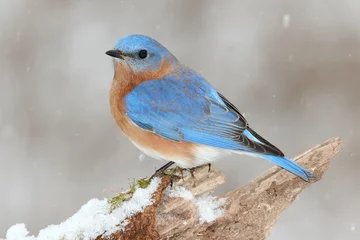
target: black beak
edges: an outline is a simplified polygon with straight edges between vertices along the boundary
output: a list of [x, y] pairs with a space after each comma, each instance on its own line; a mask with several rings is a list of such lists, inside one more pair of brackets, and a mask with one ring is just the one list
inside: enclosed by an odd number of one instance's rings
[[121, 51], [117, 50], [110, 50], [105, 53], [110, 56], [115, 58], [124, 59], [125, 53], [124, 55]]

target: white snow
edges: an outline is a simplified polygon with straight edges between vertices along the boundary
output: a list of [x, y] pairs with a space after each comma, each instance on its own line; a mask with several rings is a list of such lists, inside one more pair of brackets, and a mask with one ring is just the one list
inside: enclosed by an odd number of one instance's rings
[[178, 197], [182, 198], [186, 200], [193, 200], [194, 198], [194, 197], [191, 191], [188, 190], [181, 186], [174, 186], [171, 188], [172, 187], [166, 189], [164, 193], [168, 195], [170, 197]]
[[355, 223], [352, 223], [350, 226], [351, 232], [355, 232], [356, 231], [356, 227]]
[[206, 222], [211, 222], [215, 220], [224, 214], [224, 209], [220, 208], [225, 204], [226, 200], [227, 199], [223, 198], [217, 199], [216, 197], [212, 196], [208, 195], [210, 196], [200, 197], [196, 198], [194, 202], [198, 209], [200, 216], [200, 221], [201, 223]]
[[211, 222], [215, 220], [224, 214], [224, 210], [221, 207], [225, 204], [226, 200], [225, 198], [217, 199], [216, 197], [208, 195], [209, 196], [202, 196], [194, 197], [191, 191], [188, 190], [181, 186], [175, 186], [171, 188], [169, 186], [164, 193], [170, 197], [179, 197], [193, 202], [198, 209], [200, 217], [199, 221], [202, 223], [207, 222]]
[[18, 224], [14, 225], [8, 229], [6, 236], [7, 239], [10, 240], [23, 240], [21, 239], [32, 240], [36, 238], [32, 236], [27, 236], [29, 233], [26, 228], [25, 225], [26, 224], [20, 223], [22, 224]]
[[282, 21], [283, 23], [284, 28], [289, 28], [291, 23], [291, 16], [288, 14], [284, 14], [283, 17]]
[[140, 153], [139, 158], [138, 158], [141, 163], [146, 157], [146, 155], [142, 153]]
[[154, 178], [146, 189], [138, 188], [135, 192], [130, 200], [122, 203], [110, 214], [110, 205], [107, 199], [100, 200], [98, 199], [91, 199], [89, 202], [82, 206], [80, 210], [71, 217], [58, 225], [51, 225], [44, 229], [40, 230], [38, 236], [28, 236], [28, 232], [24, 224], [17, 224], [9, 228], [6, 235], [6, 240], [67, 240], [80, 239], [87, 240], [94, 239], [99, 235], [103, 234], [107, 236], [125, 227], [127, 223], [126, 219], [143, 210], [149, 205], [153, 203], [152, 195], [156, 190], [161, 181], [161, 178]]

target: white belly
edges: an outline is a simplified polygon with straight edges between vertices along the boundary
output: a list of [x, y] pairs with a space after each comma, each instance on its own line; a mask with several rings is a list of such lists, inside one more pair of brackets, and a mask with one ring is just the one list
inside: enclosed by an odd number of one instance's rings
[[223, 156], [230, 154], [232, 152], [221, 149], [207, 146], [201, 145], [196, 146], [194, 152], [195, 152], [194, 159], [183, 158], [172, 156], [164, 155], [157, 151], [153, 149], [140, 146], [134, 142], [132, 143], [141, 151], [148, 156], [152, 158], [164, 161], [173, 161], [179, 166], [183, 168], [190, 168], [210, 163], [218, 159]]

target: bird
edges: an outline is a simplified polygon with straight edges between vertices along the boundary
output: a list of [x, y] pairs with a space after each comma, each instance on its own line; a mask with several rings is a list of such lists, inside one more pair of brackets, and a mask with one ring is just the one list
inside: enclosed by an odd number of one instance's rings
[[168, 162], [159, 169], [164, 170], [175, 163], [182, 168], [187, 169], [211, 163], [231, 153], [244, 154], [265, 159], [286, 170], [308, 182], [316, 178], [314, 174], [285, 156], [283, 152], [252, 129], [248, 122], [235, 105], [219, 92], [200, 74], [183, 64], [166, 48], [153, 38], [138, 34], [125, 36], [116, 42], [114, 47], [105, 53], [113, 58], [114, 75], [110, 91], [110, 104], [111, 112], [117, 124], [122, 131], [137, 148], [150, 157]]

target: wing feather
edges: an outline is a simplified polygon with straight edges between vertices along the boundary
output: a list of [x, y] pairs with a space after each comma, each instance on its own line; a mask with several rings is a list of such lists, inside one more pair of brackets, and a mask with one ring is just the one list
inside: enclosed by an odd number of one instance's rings
[[280, 153], [282, 152], [262, 138], [258, 143], [242, 133], [248, 129], [248, 124], [246, 120], [235, 106], [222, 95], [215, 90], [208, 82], [199, 75], [193, 72], [193, 74], [186, 73], [186, 78], [180, 78], [181, 74], [176, 74], [163, 79], [146, 81], [135, 87], [125, 98], [127, 113], [128, 117], [138, 126], [146, 130], [151, 131], [165, 138], [175, 141], [186, 141], [226, 149], [262, 153]]

